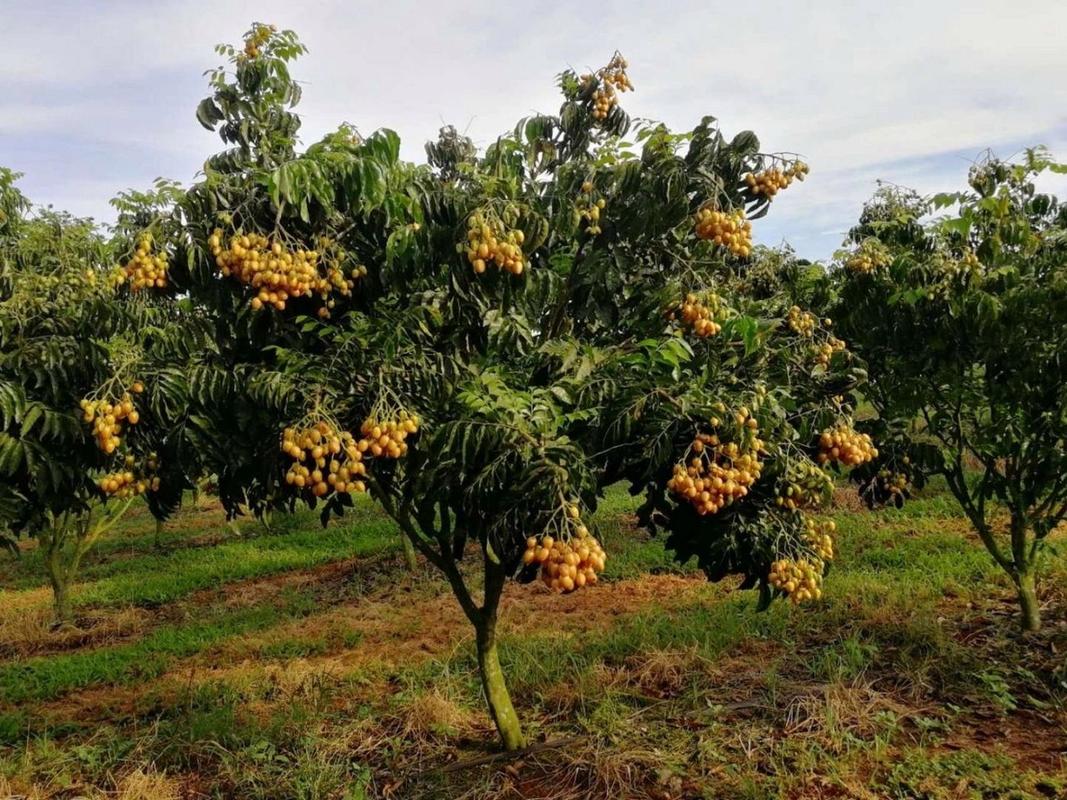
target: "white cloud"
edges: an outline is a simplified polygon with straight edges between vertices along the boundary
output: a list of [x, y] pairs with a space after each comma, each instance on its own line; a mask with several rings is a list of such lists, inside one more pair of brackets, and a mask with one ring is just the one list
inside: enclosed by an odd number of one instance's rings
[[[827, 255], [879, 177], [929, 190], [960, 185], [968, 164], [959, 154], [975, 155], [985, 147], [1013, 147], [1047, 138], [1060, 158], [1067, 158], [1067, 49], [1062, 46], [1067, 4], [1051, 2], [885, 2], [637, 3], [602, 4], [477, 2], [278, 2], [36, 3], [9, 1], [0, 42], [0, 97], [10, 98], [0, 110], [1, 157], [17, 169], [36, 162], [24, 143], [35, 135], [82, 140], [114, 153], [115, 184], [92, 201], [82, 192], [101, 186], [99, 157], [87, 165], [79, 147], [53, 153], [70, 180], [37, 184], [29, 174], [26, 185], [38, 199], [107, 215], [107, 194], [164, 173], [188, 180], [213, 145], [191, 116], [205, 88], [198, 74], [219, 62], [211, 47], [220, 39], [235, 41], [253, 18], [296, 29], [312, 51], [293, 70], [305, 83], [305, 133], [312, 140], [344, 119], [367, 131], [386, 125], [402, 134], [405, 157], [420, 158], [423, 143], [444, 123], [455, 123], [485, 145], [522, 115], [559, 106], [552, 79], [562, 67], [601, 65], [617, 46], [628, 56], [637, 92], [624, 101], [630, 113], [690, 128], [704, 113], [717, 115], [727, 132], [754, 128], [768, 150], [800, 151], [814, 166], [810, 181], [784, 194], [761, 228], [767, 237], [786, 236], [810, 255]], [[134, 165], [120, 163], [132, 151], [143, 153]]]

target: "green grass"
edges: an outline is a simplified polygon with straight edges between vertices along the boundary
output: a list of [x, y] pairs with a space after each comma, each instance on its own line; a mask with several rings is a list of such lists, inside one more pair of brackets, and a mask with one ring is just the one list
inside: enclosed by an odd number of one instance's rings
[[[220, 587], [228, 583], [314, 567], [334, 561], [399, 550], [400, 542], [396, 527], [380, 515], [358, 510], [353, 519], [323, 529], [309, 519], [305, 528], [247, 539], [224, 541], [214, 546], [144, 553], [117, 560], [104, 561], [84, 569], [72, 598], [75, 605], [160, 605], [175, 601], [201, 589]], [[34, 577], [24, 576], [21, 588], [42, 584], [39, 567]]]
[[151, 680], [166, 671], [178, 659], [199, 653], [229, 637], [262, 629], [285, 620], [308, 614], [315, 610], [314, 598], [308, 593], [289, 593], [279, 606], [260, 606], [229, 612], [218, 612], [188, 624], [163, 626], [134, 643], [27, 659], [0, 666], [0, 703], [15, 704], [31, 700], [50, 700], [77, 689], [105, 685], [123, 684]]

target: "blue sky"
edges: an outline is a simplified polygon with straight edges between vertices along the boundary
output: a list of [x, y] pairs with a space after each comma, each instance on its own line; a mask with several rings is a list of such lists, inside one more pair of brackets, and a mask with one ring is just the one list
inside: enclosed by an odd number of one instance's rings
[[[189, 182], [217, 142], [194, 121], [194, 108], [207, 91], [203, 71], [220, 63], [212, 48], [219, 41], [237, 41], [253, 19], [296, 29], [311, 51], [293, 70], [304, 83], [304, 141], [311, 141], [346, 120], [366, 133], [384, 125], [399, 131], [405, 157], [421, 160], [423, 142], [451, 122], [484, 146], [521, 116], [559, 107], [553, 78], [564, 67], [600, 67], [617, 47], [627, 56], [636, 92], [623, 98], [630, 114], [691, 128], [703, 114], [715, 115], [729, 135], [744, 128], [757, 131], [765, 151], [799, 151], [813, 167], [809, 179], [778, 196], [769, 215], [755, 225], [757, 239], [771, 245], [786, 240], [810, 259], [829, 256], [880, 178], [928, 192], [961, 186], [970, 162], [987, 147], [1008, 156], [1029, 144], [1046, 143], [1061, 160], [1067, 160], [1067, 1], [982, 2], [854, 0], [850, 2], [616, 2], [609, 4], [477, 2], [197, 2], [84, 2], [3, 0], [0, 34], [0, 163], [26, 173], [21, 187], [35, 200], [108, 221], [108, 199], [121, 189], [144, 187], [158, 175]], [[1067, 195], [1067, 179], [1050, 179], [1044, 188]]]

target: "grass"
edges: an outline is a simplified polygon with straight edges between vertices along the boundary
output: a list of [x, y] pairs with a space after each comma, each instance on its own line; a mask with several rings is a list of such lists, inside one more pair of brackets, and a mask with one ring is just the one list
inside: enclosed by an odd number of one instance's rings
[[262, 629], [291, 617], [309, 614], [315, 608], [311, 593], [292, 593], [278, 607], [262, 606], [212, 614], [187, 624], [163, 626], [134, 643], [26, 659], [0, 666], [0, 703], [16, 704], [31, 700], [49, 700], [78, 689], [150, 680], [160, 675], [178, 659], [199, 653], [225, 638]]
[[[1058, 625], [1067, 606], [1067, 557], [1052, 556], [1046, 578], [1048, 630], [1035, 640], [1015, 634], [1011, 587], [973, 538], [946, 494], [935, 486], [902, 509], [871, 513], [837, 510], [840, 554], [827, 581], [825, 602], [802, 608], [780, 603], [756, 614], [753, 595], [700, 581], [692, 565], [674, 565], [661, 544], [633, 528], [635, 501], [622, 491], [608, 492], [596, 520], [610, 558], [604, 586], [556, 599], [533, 587], [510, 587], [500, 652], [518, 710], [532, 740], [574, 739], [576, 744], [504, 763], [443, 772], [448, 762], [478, 756], [492, 735], [482, 704], [470, 633], [442, 582], [430, 574], [410, 576], [401, 569], [395, 529], [368, 507], [346, 526], [319, 530], [308, 517], [277, 523], [275, 533], [250, 539], [219, 537], [182, 548], [182, 517], [170, 527], [168, 552], [154, 553], [148, 519], [132, 520], [91, 566], [78, 601], [104, 615], [141, 605], [159, 619], [137, 635], [118, 642], [91, 642], [0, 664], [0, 758], [0, 794], [58, 797], [74, 786], [84, 797], [112, 797], [128, 785], [153, 785], [158, 796], [277, 798], [467, 797], [804, 798], [1053, 798], [1067, 796], [1067, 666], [1067, 626]], [[355, 591], [315, 572], [352, 557], [379, 559], [380, 571]], [[30, 554], [3, 586], [31, 590], [43, 582]], [[123, 714], [96, 713], [79, 700], [90, 689], [123, 706]], [[266, 580], [304, 570], [308, 579], [263, 590]], [[205, 536], [202, 519], [189, 520], [190, 535]]]
[[[364, 505], [344, 524], [322, 529], [313, 515], [301, 513], [295, 521], [284, 522], [275, 533], [237, 540], [223, 540], [213, 546], [178, 548], [168, 552], [145, 551], [150, 545], [144, 534], [132, 536], [128, 558], [109, 559], [106, 553], [81, 571], [81, 580], [72, 597], [75, 605], [161, 605], [181, 599], [196, 591], [239, 581], [310, 568], [338, 560], [395, 551], [401, 547], [397, 530], [382, 516]], [[14, 585], [24, 588], [40, 585], [43, 568], [33, 551], [18, 565], [24, 574]]]

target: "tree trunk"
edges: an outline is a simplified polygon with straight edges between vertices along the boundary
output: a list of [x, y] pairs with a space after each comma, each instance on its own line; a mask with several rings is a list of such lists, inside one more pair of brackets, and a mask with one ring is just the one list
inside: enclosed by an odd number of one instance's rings
[[1013, 579], [1016, 585], [1020, 605], [1022, 630], [1026, 632], [1037, 632], [1041, 625], [1039, 604], [1036, 590], [1037, 558], [1029, 546], [1028, 535], [1030, 531], [1030, 521], [1023, 510], [1017, 508], [1012, 510], [1010, 526], [1012, 557], [1014, 564]]
[[55, 546], [53, 542], [45, 559], [50, 581], [53, 591], [54, 627], [58, 628], [72, 624], [73, 617], [69, 594], [69, 579], [60, 561], [60, 554], [51, 548]]
[[1015, 580], [1021, 611], [1021, 625], [1023, 630], [1027, 632], [1036, 632], [1041, 628], [1040, 608], [1036, 588], [1035, 571], [1032, 566], [1026, 571], [1020, 572]]
[[54, 523], [48, 530], [42, 530], [39, 534], [39, 541], [44, 554], [44, 563], [53, 592], [54, 627], [58, 628], [70, 624], [72, 617], [68, 586], [68, 575], [62, 564], [62, 547], [64, 540], [63, 534]]
[[417, 570], [418, 566], [417, 556], [414, 545], [405, 533], [401, 533], [401, 537], [403, 545], [405, 559], [408, 569], [413, 572]]
[[479, 668], [484, 692], [489, 710], [506, 750], [513, 751], [526, 746], [518, 717], [511, 700], [499, 661], [496, 640], [496, 608], [486, 608], [482, 620], [476, 623], [476, 639]]
[[159, 518], [155, 519], [155, 523], [154, 546], [156, 550], [162, 550], [162, 542], [163, 522]]

